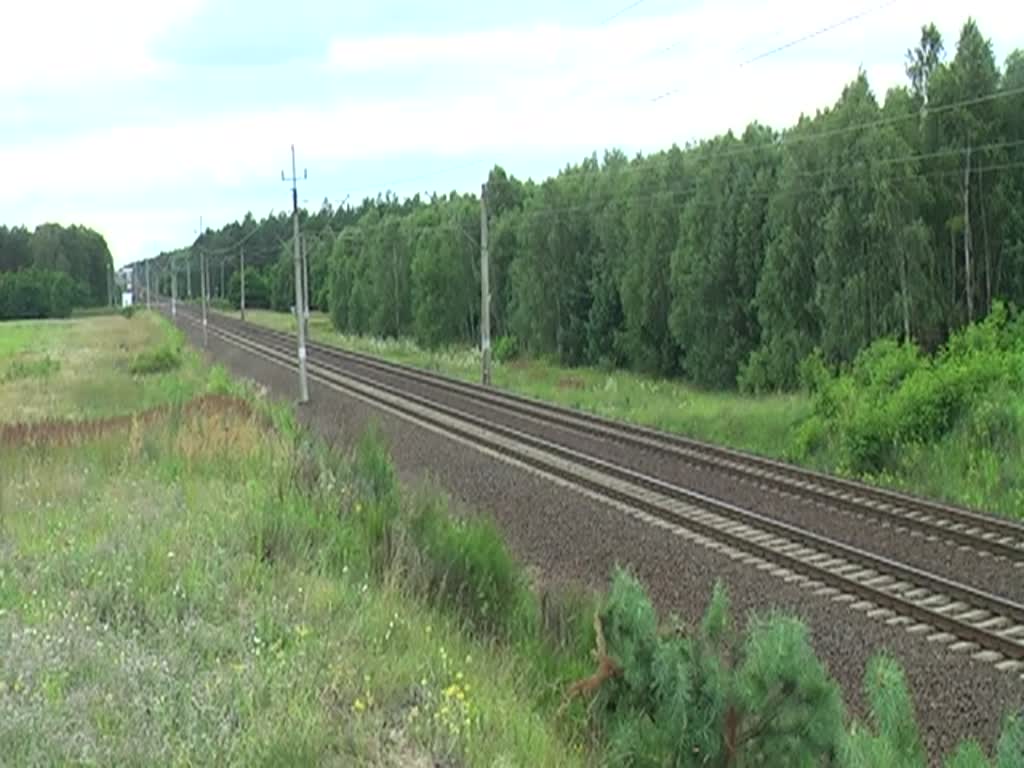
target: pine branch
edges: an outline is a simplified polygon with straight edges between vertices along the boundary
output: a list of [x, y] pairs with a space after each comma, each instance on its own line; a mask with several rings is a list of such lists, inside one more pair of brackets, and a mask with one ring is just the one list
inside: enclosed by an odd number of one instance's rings
[[596, 647], [593, 654], [598, 664], [597, 671], [592, 675], [575, 682], [569, 687], [559, 711], [563, 711], [575, 697], [592, 695], [603, 684], [608, 680], [621, 674], [622, 668], [614, 659], [607, 654], [605, 638], [599, 612], [595, 611], [594, 620], [594, 626], [596, 637]]
[[735, 749], [736, 753], [741, 746], [763, 735], [776, 719], [787, 696], [793, 691], [794, 687], [790, 681], [784, 681], [781, 686], [775, 689], [770, 696], [768, 703], [763, 707], [769, 714], [758, 722], [751, 730], [739, 736], [735, 743]]

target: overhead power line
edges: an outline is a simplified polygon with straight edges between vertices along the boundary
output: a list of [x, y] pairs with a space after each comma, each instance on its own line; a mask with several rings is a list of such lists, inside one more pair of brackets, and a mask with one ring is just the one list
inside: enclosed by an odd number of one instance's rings
[[599, 26], [603, 26], [631, 11], [645, 2], [647, 0], [635, 0], [635, 1], [620, 9], [607, 17], [600, 22]]
[[[826, 130], [781, 134], [775, 143], [767, 144], [741, 145], [714, 151], [701, 162], [713, 162], [751, 154], [764, 153], [782, 149], [789, 145], [818, 141], [879, 126], [892, 125], [912, 119], [920, 119], [920, 113], [912, 113], [880, 118]], [[928, 108], [928, 113], [936, 114], [1014, 96], [1024, 95], [1024, 85], [1016, 88]], [[877, 159], [878, 164], [892, 164], [950, 157], [960, 154], [963, 150], [957, 146], [946, 149], [897, 157]], [[667, 196], [682, 196], [696, 190], [696, 183], [681, 188], [631, 196], [632, 200], [656, 199]], [[593, 209], [600, 204], [556, 208], [541, 208], [525, 211], [523, 215], [533, 216]], [[1024, 144], [1024, 140], [992, 143], [977, 146], [971, 151], [982, 152], [1012, 148]], [[615, 172], [618, 178], [625, 177], [638, 173], [649, 172], [649, 168], [631, 165]], [[975, 169], [982, 172], [1020, 167], [1023, 163], [996, 164]], [[954, 173], [960, 173], [942, 170], [916, 174], [915, 177], [897, 177], [901, 179], [909, 179]], [[798, 174], [807, 178], [815, 178], [828, 173], [831, 169]], [[452, 228], [449, 222], [436, 225], [425, 225], [425, 228]], [[267, 216], [256, 229], [265, 226], [272, 216]], [[365, 228], [367, 224], [356, 224], [351, 226]], [[229, 249], [218, 249], [217, 253]], [[255, 230], [246, 237], [255, 234]], [[344, 229], [337, 236], [342, 236]]]
[[[610, 201], [603, 199], [570, 206], [539, 206], [522, 210], [517, 214], [525, 218], [536, 218], [560, 214], [598, 211], [608, 206]], [[686, 197], [698, 191], [702, 182], [691, 179], [683, 184], [654, 192], [631, 194], [628, 199], [632, 202], [644, 202], [662, 199]], [[867, 177], [870, 183], [895, 182], [910, 183], [920, 179], [958, 176], [962, 173], [961, 169], [941, 168], [909, 175], [892, 173]], [[386, 221], [380, 220], [373, 223], [358, 223], [347, 227], [337, 234], [337, 238], [360, 238], [389, 226]], [[878, 165], [891, 165], [960, 154], [964, 151], [960, 148], [941, 152], [915, 154], [877, 160]], [[819, 178], [833, 172], [834, 168], [794, 173], [794, 177], [801, 180], [799, 184], [790, 188], [798, 191], [821, 188]], [[415, 225], [418, 231], [447, 231], [463, 236], [472, 242], [472, 238], [456, 221], [445, 220], [434, 223]], [[995, 162], [972, 169], [972, 173], [983, 173], [1024, 168], [1024, 160]], [[1024, 140], [1010, 142], [1003, 142], [974, 147], [972, 153], [1024, 145]], [[858, 180], [828, 185], [827, 192], [834, 193], [850, 189], [865, 182]], [[760, 194], [766, 198], [775, 193], [777, 189]]]
[[844, 18], [819, 29], [762, 52], [742, 62], [740, 66], [741, 68], [791, 48], [812, 39], [859, 20], [871, 14], [895, 4], [899, 0], [888, 0], [881, 4]]
[[[609, 200], [601, 199], [570, 206], [539, 206], [521, 210], [518, 215], [529, 219], [568, 213], [597, 212], [608, 206]], [[869, 184], [890, 183], [912, 183], [921, 179], [961, 176], [962, 169], [939, 168], [910, 175], [903, 173], [876, 174], [866, 177]], [[632, 202], [645, 202], [663, 199], [683, 198], [692, 195], [701, 188], [701, 181], [690, 178], [685, 183], [652, 192], [632, 194], [627, 198]], [[790, 190], [802, 191], [821, 188], [820, 178], [836, 171], [833, 167], [819, 170], [794, 173], [793, 177], [800, 180], [798, 184], [789, 187]], [[959, 148], [939, 152], [921, 153], [876, 160], [879, 165], [892, 165], [961, 154], [963, 150]], [[342, 230], [337, 237], [360, 237], [383, 228], [388, 224], [382, 220], [370, 224], [358, 223]], [[446, 220], [433, 223], [416, 225], [419, 231], [434, 231], [447, 230], [471, 239], [456, 221]], [[1024, 168], [1024, 160], [1011, 160], [1004, 162], [994, 162], [972, 169], [972, 173], [983, 173]], [[1009, 142], [1001, 142], [974, 147], [971, 152], [979, 152], [1010, 148], [1024, 145], [1024, 140]], [[866, 183], [861, 179], [828, 185], [826, 191], [832, 194], [855, 188]], [[766, 199], [778, 191], [774, 189], [758, 195]]]
[[377, 185], [347, 190], [346, 195], [358, 194], [369, 191], [377, 191], [380, 195], [380, 190], [391, 191], [391, 187], [408, 184], [441, 176], [459, 170], [490, 165], [490, 161], [477, 159], [470, 161], [466, 161], [414, 176], [393, 180], [384, 185]]
[[[742, 145], [723, 150], [719, 150], [706, 159], [710, 162], [750, 154], [761, 153], [783, 148], [789, 145], [822, 140], [875, 127], [897, 124], [912, 119], [921, 119], [918, 112], [904, 114], [865, 121], [833, 129], [795, 133], [791, 131], [781, 134], [774, 144]], [[927, 114], [938, 114], [957, 109], [1010, 97], [1024, 95], [1024, 85], [976, 97], [927, 108]], [[958, 154], [963, 150], [957, 147], [944, 150], [896, 158], [884, 158], [878, 161], [883, 164], [931, 159]], [[251, 231], [230, 246], [209, 250], [209, 254], [219, 255], [232, 252], [251, 238], [273, 218], [272, 212]], [[979, 152], [1002, 148], [1009, 148], [1020, 145], [1022, 141], [1011, 141], [978, 146], [972, 150]], [[534, 215], [582, 210], [578, 206], [555, 209], [538, 209], [528, 214]], [[649, 170], [641, 166], [630, 166], [615, 172], [620, 177]], [[693, 190], [693, 186], [684, 189], [652, 193], [653, 198], [669, 195], [687, 194]], [[1011, 163], [1007, 165], [993, 165], [977, 169], [982, 172], [1020, 167], [1020, 164]], [[917, 174], [917, 177], [928, 176], [934, 173]], [[642, 194], [632, 199], [647, 199]], [[824, 172], [812, 172], [811, 176], [820, 175]], [[426, 178], [430, 174], [425, 174], [414, 179]], [[366, 227], [365, 223], [354, 226]], [[473, 164], [484, 164], [475, 160]], [[465, 163], [458, 167], [469, 167]]]
[[[773, 148], [780, 148], [792, 144], [823, 140], [836, 136], [885, 125], [889, 125], [920, 118], [920, 113], [910, 112], [903, 114], [884, 117], [826, 130], [795, 131], [790, 129], [779, 134], [776, 143], [769, 145], [743, 145], [714, 153], [714, 159], [767, 151]], [[888, 1], [850, 16], [752, 57], [743, 62], [742, 66], [752, 63], [816, 37], [895, 4], [899, 0]], [[1024, 94], [1024, 85], [938, 106], [928, 106], [926, 113], [932, 115], [1018, 95]], [[474, 160], [460, 163], [430, 172], [392, 181], [383, 186], [386, 190], [393, 186], [432, 178], [458, 170], [489, 165], [489, 161]], [[229, 246], [209, 250], [208, 254], [215, 255], [233, 252], [259, 232], [272, 219], [272, 212], [251, 231]], [[959, 149], [880, 161], [891, 162], [907, 161], [958, 153]], [[638, 6], [646, 0], [639, 0], [624, 7], [600, 23], [605, 24]], [[629, 166], [616, 173], [622, 175], [645, 171], [643, 167]], [[371, 189], [382, 189], [382, 185], [353, 190], [349, 194]], [[669, 92], [652, 100], [657, 101], [675, 93]], [[979, 152], [986, 147], [978, 147]]]
[[[807, 41], [859, 20], [873, 13], [877, 12], [895, 4], [898, 0], [887, 0], [881, 4], [844, 18], [814, 31], [757, 54], [741, 62], [738, 67], [742, 68], [789, 49]], [[658, 102], [674, 96], [683, 90], [683, 86], [679, 86], [652, 98], [650, 102]], [[678, 47], [681, 43], [675, 43], [657, 52], [661, 53], [666, 52]]]
[[[490, 165], [490, 161], [475, 160], [449, 166], [415, 176], [391, 181], [384, 185], [377, 185], [347, 190], [346, 195], [360, 194], [369, 191], [391, 191], [392, 187], [398, 186], [439, 177], [460, 170], [472, 167], [479, 167]], [[630, 12], [648, 0], [635, 0], [601, 20], [597, 25], [598, 28], [605, 26], [614, 20]]]
[[[832, 129], [796, 132], [791, 128], [780, 134], [775, 146], [784, 146], [821, 140], [870, 128], [896, 124], [921, 118], [921, 113], [909, 112], [903, 114], [877, 118]], [[1024, 85], [983, 95], [936, 106], [928, 106], [923, 114], [927, 115], [942, 114], [949, 111], [1024, 94]], [[730, 150], [729, 154], [740, 155], [764, 150], [761, 146], [745, 146]]]
[[[716, 150], [713, 158], [717, 160], [783, 149], [787, 146], [815, 142], [879, 127], [893, 125], [921, 118], [921, 113], [915, 111], [907, 113], [858, 122], [832, 129], [795, 131], [791, 128], [779, 134], [773, 144], [743, 144], [725, 149]], [[1000, 99], [1024, 95], [1024, 85], [984, 95], [961, 100], [927, 108], [926, 114], [935, 115]], [[922, 155], [915, 155], [913, 159], [923, 159], [960, 153], [962, 148], [953, 148]], [[626, 176], [647, 171], [645, 167], [632, 165], [617, 172], [619, 176]], [[980, 151], [1001, 146], [1014, 146], [1020, 142], [1000, 142], [992, 145], [984, 145], [976, 149]], [[685, 146], [699, 147], [701, 144]]]
[[[206, 252], [210, 255], [219, 255], [233, 253], [240, 247], [250, 240], [254, 236], [270, 221], [273, 216], [273, 210], [272, 212], [259, 222], [255, 228], [235, 242], [230, 245], [220, 247], [216, 249], [208, 249]], [[200, 232], [200, 238], [204, 233]]]
[[[898, 123], [920, 117], [918, 113], [907, 113], [863, 122], [829, 130], [795, 133], [791, 130], [782, 132], [778, 141], [779, 146], [823, 139], [868, 128]], [[888, 1], [848, 17], [749, 59], [744, 64], [750, 63], [857, 20], [894, 4], [899, 0]], [[475, 160], [450, 166], [427, 173], [392, 181], [385, 185], [350, 190], [349, 194], [363, 192], [371, 189], [388, 190], [395, 186], [428, 179], [471, 167], [482, 167], [491, 163]], [[1024, 87], [1018, 87], [929, 108], [927, 114], [938, 114], [951, 110], [975, 105], [1024, 93]], [[734, 154], [763, 151], [764, 147], [752, 146], [733, 149]], [[655, 97], [652, 101], [659, 101], [675, 94], [680, 88]], [[621, 15], [640, 3], [634, 3], [621, 9], [614, 15]]]

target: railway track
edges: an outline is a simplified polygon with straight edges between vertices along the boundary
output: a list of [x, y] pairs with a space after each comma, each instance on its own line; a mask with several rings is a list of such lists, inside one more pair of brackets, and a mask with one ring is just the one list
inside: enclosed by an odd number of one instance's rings
[[[546, 440], [535, 435], [473, 415], [352, 370], [342, 355], [321, 355], [319, 345], [308, 361], [312, 380], [514, 464], [519, 465], [683, 537], [764, 571], [767, 575], [795, 583], [825, 598], [844, 603], [874, 620], [898, 626], [1013, 674], [1024, 672], [1024, 604], [849, 545], [842, 542]], [[219, 318], [209, 328], [211, 335], [272, 363], [294, 369], [294, 349], [288, 336], [231, 324]]]
[[[715, 471], [838, 511], [962, 547], [1007, 560], [1013, 567], [1024, 568], [1024, 524], [1006, 519], [801, 468], [781, 462], [641, 426], [619, 422], [529, 398], [487, 388], [326, 345], [311, 343], [308, 348], [319, 357], [357, 365], [396, 381], [405, 380], [442, 391], [459, 394], [519, 416], [630, 447], [671, 457], [694, 467]], [[288, 334], [248, 324], [220, 315], [216, 319], [239, 332], [277, 343], [294, 344], [294, 338]]]

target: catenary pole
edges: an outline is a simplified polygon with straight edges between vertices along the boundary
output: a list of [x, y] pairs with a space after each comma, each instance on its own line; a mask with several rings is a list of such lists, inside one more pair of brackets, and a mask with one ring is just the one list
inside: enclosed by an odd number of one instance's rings
[[486, 386], [491, 385], [491, 353], [490, 320], [489, 258], [488, 239], [487, 184], [483, 183], [481, 190], [481, 315], [480, 321], [482, 362], [482, 383]]
[[310, 294], [308, 264], [309, 257], [307, 240], [304, 234], [301, 239], [302, 243], [303, 288], [303, 318], [305, 338], [309, 339]]
[[[207, 312], [208, 286], [208, 277], [206, 267], [206, 259], [205, 254], [201, 246], [199, 246], [200, 283], [202, 314], [203, 339], [204, 347], [208, 346], [208, 316]], [[199, 237], [201, 238], [203, 233], [202, 220], [200, 216], [200, 226]]]
[[973, 270], [971, 260], [971, 232], [970, 209], [970, 184], [971, 148], [968, 144], [965, 155], [964, 176], [962, 191], [963, 199], [963, 236], [965, 268], [965, 288], [968, 322], [973, 322], [974, 304]]
[[245, 253], [244, 244], [240, 248], [240, 319], [244, 322], [246, 318], [245, 314], [246, 310], [245, 274]]
[[[297, 324], [297, 351], [299, 374], [299, 403], [305, 403], [309, 401], [306, 359], [307, 354], [305, 333], [303, 291], [303, 276], [299, 218], [297, 187], [298, 180], [296, 166], [294, 144], [291, 148], [292, 160], [292, 173], [291, 177], [292, 187], [295, 289], [295, 313]], [[286, 180], [284, 172], [281, 179]], [[305, 170], [303, 178], [307, 176]]]

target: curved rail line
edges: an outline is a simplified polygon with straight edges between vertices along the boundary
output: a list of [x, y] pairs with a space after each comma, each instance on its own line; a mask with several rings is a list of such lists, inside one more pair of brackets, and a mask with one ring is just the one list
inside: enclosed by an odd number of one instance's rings
[[[314, 381], [357, 398], [437, 432], [554, 479], [724, 553], [839, 601], [844, 601], [874, 619], [905, 626], [908, 632], [927, 633], [928, 639], [1015, 673], [1024, 669], [1024, 605], [869, 552], [576, 451], [523, 432], [482, 419], [347, 370], [327, 359], [309, 360], [309, 374]], [[209, 331], [226, 342], [283, 367], [295, 368], [290, 346], [281, 340], [272, 342], [233, 332], [216, 323]]]
[[[338, 360], [352, 360], [362, 366], [445, 390], [471, 396], [480, 401], [526, 417], [544, 419], [547, 423], [643, 449], [670, 455], [691, 465], [727, 474], [852, 514], [872, 519], [1010, 560], [1015, 566], [1024, 567], [1024, 525], [1018, 522], [821, 473], [748, 453], [637, 425], [617, 421], [510, 393], [489, 388], [324, 344], [310, 343], [308, 347], [319, 355]], [[218, 315], [218, 319], [248, 335], [294, 343], [293, 335]]]

